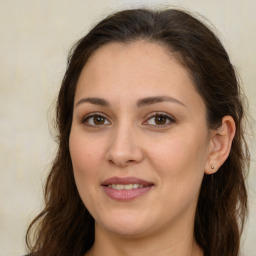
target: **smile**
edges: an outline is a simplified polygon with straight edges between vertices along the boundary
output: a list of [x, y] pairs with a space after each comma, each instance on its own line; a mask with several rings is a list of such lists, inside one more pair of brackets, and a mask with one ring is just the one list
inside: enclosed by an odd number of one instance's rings
[[104, 180], [101, 185], [106, 195], [112, 199], [119, 201], [130, 201], [135, 199], [150, 191], [153, 186], [154, 188], [154, 183], [134, 177], [114, 177]]
[[130, 190], [144, 187], [143, 185], [139, 184], [130, 184], [126, 185], [120, 184], [111, 184], [113, 185], [109, 185], [107, 186], [117, 190]]

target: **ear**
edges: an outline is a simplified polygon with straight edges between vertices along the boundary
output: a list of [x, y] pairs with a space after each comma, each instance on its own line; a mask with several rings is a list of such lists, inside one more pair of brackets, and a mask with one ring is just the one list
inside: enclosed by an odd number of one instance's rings
[[234, 120], [231, 116], [224, 116], [222, 120], [222, 125], [218, 128], [216, 130], [212, 130], [210, 134], [209, 154], [207, 164], [206, 162], [205, 173], [208, 174], [212, 174], [216, 172], [218, 170], [228, 157], [230, 152], [233, 139], [235, 135], [236, 128]]

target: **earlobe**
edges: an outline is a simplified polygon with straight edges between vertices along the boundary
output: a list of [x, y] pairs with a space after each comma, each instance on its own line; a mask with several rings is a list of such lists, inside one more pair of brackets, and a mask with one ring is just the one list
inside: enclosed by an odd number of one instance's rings
[[205, 173], [208, 174], [212, 174], [218, 171], [218, 170], [228, 157], [231, 149], [233, 139], [235, 135], [235, 132], [236, 128], [234, 119], [230, 116], [224, 116], [222, 119], [222, 125], [218, 128], [216, 130], [212, 130], [211, 135], [210, 147], [208, 159], [205, 169]]

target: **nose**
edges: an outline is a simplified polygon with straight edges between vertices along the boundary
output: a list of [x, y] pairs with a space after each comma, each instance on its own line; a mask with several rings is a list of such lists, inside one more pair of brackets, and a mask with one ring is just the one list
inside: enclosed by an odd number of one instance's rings
[[143, 151], [141, 147], [141, 145], [139, 145], [139, 136], [136, 131], [135, 128], [127, 125], [121, 125], [115, 129], [110, 139], [109, 148], [107, 149], [106, 156], [107, 161], [119, 167], [125, 167], [142, 161], [144, 156], [143, 155]]

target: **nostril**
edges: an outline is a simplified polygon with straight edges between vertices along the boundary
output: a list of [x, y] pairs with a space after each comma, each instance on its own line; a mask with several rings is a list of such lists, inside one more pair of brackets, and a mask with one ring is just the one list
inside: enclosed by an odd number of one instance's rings
[[119, 166], [124, 166], [136, 163], [136, 162], [140, 162], [143, 158], [143, 154], [141, 148], [133, 144], [129, 143], [119, 143], [114, 145], [113, 145], [107, 150], [106, 155], [106, 160], [111, 164], [113, 164]]

